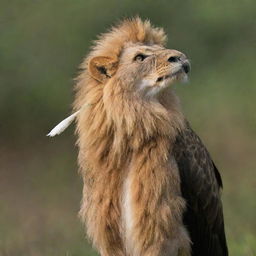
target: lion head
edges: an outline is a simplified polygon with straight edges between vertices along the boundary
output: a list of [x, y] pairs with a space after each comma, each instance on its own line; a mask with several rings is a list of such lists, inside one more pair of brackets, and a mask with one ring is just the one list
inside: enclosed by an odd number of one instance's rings
[[163, 90], [176, 81], [185, 80], [190, 69], [190, 65], [186, 55], [176, 50], [166, 49], [164, 45], [166, 37], [162, 29], [152, 27], [148, 21], [143, 22], [138, 18], [126, 21], [117, 28], [113, 29], [110, 33], [103, 35], [101, 39], [96, 44], [95, 48], [88, 59], [88, 74], [99, 83], [104, 83], [113, 82], [120, 85], [123, 90], [131, 91], [143, 96], [151, 96], [155, 97]]
[[[143, 21], [137, 17], [132, 19], [128, 19], [122, 22], [117, 26], [112, 28], [109, 32], [101, 35], [92, 48], [90, 53], [81, 66], [82, 72], [78, 79], [77, 91], [78, 90], [75, 106], [77, 110], [82, 106], [87, 92], [94, 87], [103, 86], [107, 84], [118, 85], [123, 92], [129, 92], [145, 98], [155, 98], [168, 88], [175, 82], [187, 79], [187, 74], [190, 70], [190, 64], [185, 54], [176, 50], [165, 48], [167, 37], [162, 28], [157, 28], [152, 26], [149, 21]], [[104, 94], [104, 90], [101, 92]]]

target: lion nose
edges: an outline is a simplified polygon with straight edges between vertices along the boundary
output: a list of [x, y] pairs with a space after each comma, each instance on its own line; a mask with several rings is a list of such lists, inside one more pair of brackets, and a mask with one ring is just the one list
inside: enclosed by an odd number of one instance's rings
[[188, 60], [185, 54], [182, 53], [178, 51], [174, 50], [172, 50], [171, 57], [169, 54], [168, 58], [168, 62], [173, 63], [177, 63], [181, 64], [182, 68], [183, 69], [185, 73], [189, 73], [190, 71], [190, 65]]
[[182, 52], [175, 50], [171, 49], [170, 51], [169, 48], [166, 52], [168, 60], [168, 62], [173, 63], [181, 61], [184, 59], [186, 59], [186, 57]]
[[188, 60], [186, 56], [186, 55], [181, 52], [174, 50], [170, 50], [169, 53], [168, 60], [167, 58], [168, 62], [172, 63], [176, 63], [181, 64], [182, 69], [183, 69], [186, 74], [190, 71], [190, 65]]
[[185, 73], [188, 73], [190, 71], [190, 67], [189, 63], [186, 62], [182, 64], [182, 67]]
[[168, 62], [175, 63], [173, 62], [177, 62], [181, 60], [180, 56], [172, 56], [168, 58]]

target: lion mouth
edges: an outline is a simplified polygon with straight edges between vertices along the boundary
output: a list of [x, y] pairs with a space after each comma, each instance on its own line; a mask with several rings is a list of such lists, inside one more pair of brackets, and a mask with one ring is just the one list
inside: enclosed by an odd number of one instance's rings
[[173, 73], [163, 76], [157, 78], [156, 82], [161, 82], [165, 80], [170, 79], [177, 75], [181, 73], [183, 73], [182, 67], [181, 69], [180, 69], [177, 71]]
[[156, 81], [157, 82], [161, 82], [165, 80], [170, 79], [178, 75], [178, 74], [185, 73], [185, 74], [189, 73], [190, 69], [190, 67], [189, 63], [185, 63], [181, 65], [179, 69], [174, 72], [171, 73], [163, 76], [158, 77]]

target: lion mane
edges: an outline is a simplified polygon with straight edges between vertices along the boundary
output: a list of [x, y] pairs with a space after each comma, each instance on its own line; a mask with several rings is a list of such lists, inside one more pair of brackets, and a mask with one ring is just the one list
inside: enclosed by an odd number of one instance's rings
[[[176, 162], [171, 155], [172, 145], [176, 135], [184, 126], [184, 118], [180, 110], [179, 102], [172, 90], [167, 90], [159, 96], [159, 101], [144, 100], [137, 96], [130, 87], [126, 87], [132, 77], [127, 76], [124, 66], [120, 67], [120, 57], [125, 46], [135, 44], [141, 46], [149, 46], [156, 45], [164, 48], [167, 38], [163, 29], [154, 27], [148, 22], [137, 17], [122, 22], [96, 40], [90, 52], [81, 65], [81, 72], [77, 79], [75, 88], [76, 94], [74, 105], [74, 110], [82, 109], [77, 119], [77, 127], [79, 154], [78, 159], [84, 186], [80, 214], [81, 219], [85, 224], [88, 236], [101, 255], [106, 256], [176, 255], [190, 255], [190, 241], [182, 222], [182, 215], [185, 209], [185, 200], [181, 197], [180, 184], [180, 179]], [[134, 77], [139, 76], [140, 71], [134, 70]], [[119, 79], [115, 74], [119, 71]]]

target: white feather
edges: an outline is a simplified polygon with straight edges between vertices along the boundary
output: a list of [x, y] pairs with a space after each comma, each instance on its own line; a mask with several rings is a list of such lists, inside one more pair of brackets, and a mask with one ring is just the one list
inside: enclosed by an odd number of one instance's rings
[[51, 130], [47, 135], [47, 136], [52, 137], [53, 137], [60, 134], [61, 133], [72, 123], [78, 114], [79, 114], [80, 110], [78, 110], [78, 111], [69, 116], [62, 121]]

